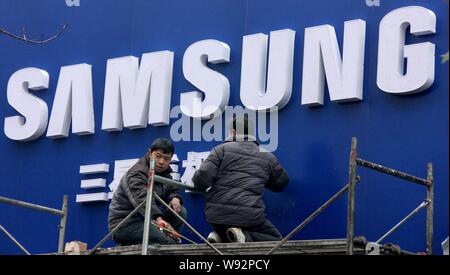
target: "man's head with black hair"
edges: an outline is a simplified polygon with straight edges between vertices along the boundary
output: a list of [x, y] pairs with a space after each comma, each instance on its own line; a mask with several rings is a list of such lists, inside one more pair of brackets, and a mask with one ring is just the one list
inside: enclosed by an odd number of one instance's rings
[[164, 153], [173, 155], [175, 150], [174, 147], [173, 143], [168, 139], [166, 138], [157, 138], [152, 144], [150, 148], [152, 151], [160, 150]]
[[150, 148], [151, 159], [152, 158], [156, 159], [155, 160], [155, 170], [160, 173], [163, 172], [168, 169], [169, 166], [173, 155], [175, 151], [173, 143], [168, 139], [164, 138], [157, 138], [152, 144]]

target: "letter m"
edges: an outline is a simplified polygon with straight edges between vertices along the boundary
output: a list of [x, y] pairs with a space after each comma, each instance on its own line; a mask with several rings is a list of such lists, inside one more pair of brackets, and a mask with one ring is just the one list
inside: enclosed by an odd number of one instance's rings
[[124, 125], [128, 129], [145, 128], [149, 124], [157, 126], [162, 125], [168, 125], [169, 121], [171, 94], [173, 63], [174, 53], [169, 51], [156, 52], [143, 54], [140, 65], [137, 57], [131, 56], [109, 59], [107, 63], [102, 124], [102, 130], [111, 131], [121, 131]]

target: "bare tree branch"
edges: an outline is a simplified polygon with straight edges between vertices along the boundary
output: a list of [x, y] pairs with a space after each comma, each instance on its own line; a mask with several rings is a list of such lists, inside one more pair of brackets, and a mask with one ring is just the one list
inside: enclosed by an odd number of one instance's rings
[[25, 28], [23, 28], [23, 35], [21, 36], [19, 36], [7, 31], [0, 27], [0, 34], [4, 34], [12, 38], [29, 43], [38, 44], [43, 44], [51, 41], [55, 39], [61, 35], [68, 27], [68, 24], [66, 24], [62, 26], [61, 30], [59, 30], [59, 32], [53, 36], [47, 39], [38, 40], [28, 39], [25, 30]]

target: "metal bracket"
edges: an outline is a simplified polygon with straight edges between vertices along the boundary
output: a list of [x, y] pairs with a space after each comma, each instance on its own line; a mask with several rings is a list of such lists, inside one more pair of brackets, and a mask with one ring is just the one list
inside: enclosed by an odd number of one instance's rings
[[366, 255], [380, 255], [380, 249], [381, 245], [378, 244], [373, 242], [368, 242], [365, 247]]

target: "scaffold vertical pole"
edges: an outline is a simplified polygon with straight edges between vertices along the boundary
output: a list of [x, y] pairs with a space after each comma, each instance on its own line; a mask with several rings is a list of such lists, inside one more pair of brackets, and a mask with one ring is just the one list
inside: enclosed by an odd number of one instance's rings
[[64, 248], [65, 236], [67, 219], [68, 201], [68, 197], [69, 196], [65, 195], [63, 197], [62, 214], [59, 227], [59, 236], [58, 249], [58, 253], [62, 253], [64, 252]]
[[428, 163], [427, 168], [427, 180], [429, 184], [427, 188], [427, 200], [429, 204], [427, 205], [426, 224], [426, 252], [427, 256], [432, 254], [432, 250], [433, 228], [433, 218], [434, 196], [434, 186], [433, 167], [432, 163]]
[[347, 255], [353, 255], [353, 249], [354, 227], [355, 201], [356, 172], [357, 165], [356, 161], [357, 157], [357, 141], [356, 137], [353, 137], [352, 140], [350, 156], [349, 167], [349, 177], [348, 200], [348, 204], [347, 227]]
[[151, 211], [153, 191], [154, 181], [154, 166], [155, 168], [154, 161], [156, 161], [152, 158], [150, 158], [148, 181], [146, 200], [145, 214], [144, 219], [144, 230], [143, 234], [142, 251], [142, 255], [147, 255], [148, 251], [149, 233], [150, 226], [151, 220]]

